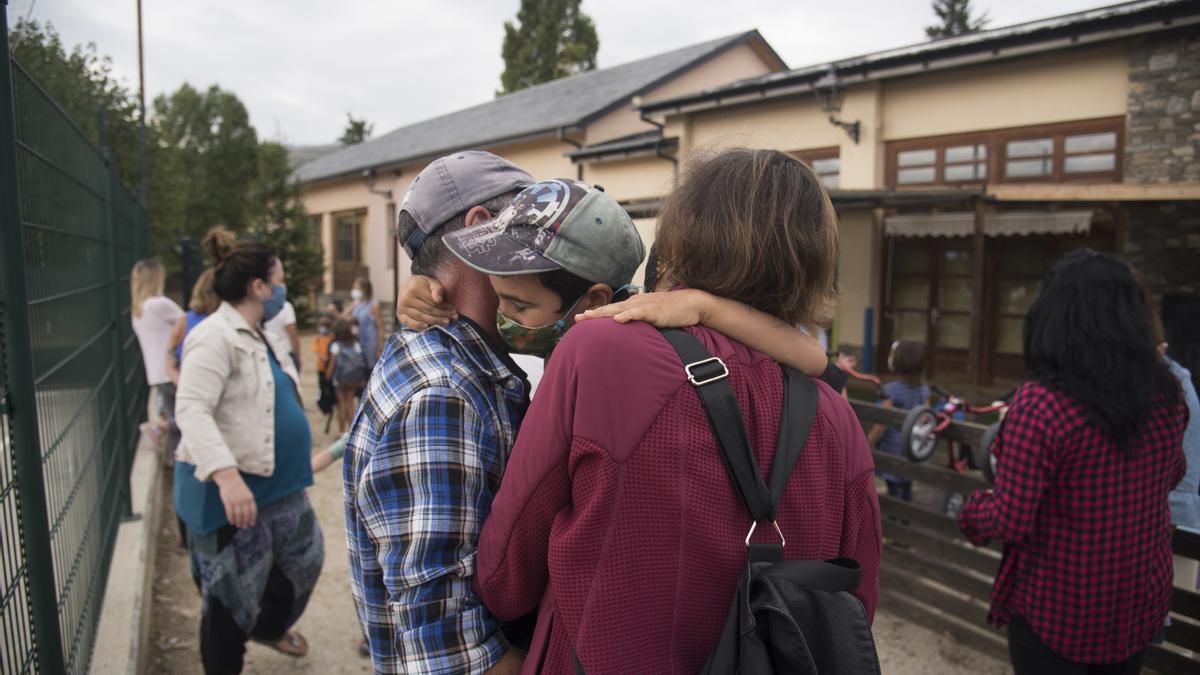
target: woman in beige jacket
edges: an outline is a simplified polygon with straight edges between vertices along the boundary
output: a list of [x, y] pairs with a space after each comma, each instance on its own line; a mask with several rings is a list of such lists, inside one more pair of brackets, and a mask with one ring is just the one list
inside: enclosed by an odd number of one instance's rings
[[174, 501], [177, 513], [186, 525], [188, 549], [199, 577], [203, 611], [200, 650], [206, 673], [236, 673], [241, 671], [245, 642], [251, 638], [287, 654], [300, 657], [308, 651], [305, 639], [291, 628], [303, 612], [323, 564], [323, 536], [304, 489], [311, 484], [311, 432], [299, 398], [298, 377], [285, 344], [265, 335], [261, 323], [281, 310], [286, 297], [281, 263], [264, 243], [237, 241], [225, 230], [206, 236], [205, 245], [216, 262], [212, 286], [222, 305], [191, 332], [185, 342], [175, 414], [182, 433], [175, 469]]

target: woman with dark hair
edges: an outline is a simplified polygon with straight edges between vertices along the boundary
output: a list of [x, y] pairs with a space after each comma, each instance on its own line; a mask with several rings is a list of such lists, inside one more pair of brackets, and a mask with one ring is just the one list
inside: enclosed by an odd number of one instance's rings
[[972, 494], [959, 515], [960, 528], [976, 546], [997, 538], [1006, 545], [992, 593], [991, 623], [1008, 628], [1010, 658], [1016, 673], [1138, 673], [1146, 647], [1162, 626], [1169, 608], [1172, 580], [1168, 494], [1185, 473], [1181, 442], [1186, 416], [1178, 385], [1158, 352], [1150, 308], [1132, 267], [1113, 256], [1084, 249], [1064, 256], [1053, 268], [1025, 320], [1024, 354], [1029, 380], [1018, 389], [991, 450], [997, 462], [995, 489]]
[[[648, 323], [592, 319], [574, 325], [558, 343], [518, 435], [478, 545], [474, 589], [498, 618], [509, 621], [539, 608], [537, 630], [523, 672], [698, 673], [718, 639], [734, 588], [745, 566], [750, 517], [730, 481], [702, 404], [678, 355], [663, 335]], [[644, 317], [663, 296], [703, 292], [738, 301], [771, 316], [777, 325], [812, 327], [827, 316], [837, 255], [838, 224], [828, 196], [810, 168], [784, 153], [766, 150], [731, 150], [694, 166], [686, 182], [669, 197], [658, 220], [658, 289], [675, 289], [609, 307], [618, 316], [630, 310]], [[845, 556], [861, 562], [863, 583], [856, 594], [870, 617], [877, 598], [881, 535], [871, 456], [862, 428], [845, 399], [824, 383], [818, 383], [817, 413], [779, 505], [778, 528], [758, 526], [754, 542], [786, 542], [783, 558], [821, 560]], [[777, 362], [712, 328], [694, 326], [686, 330], [723, 362], [759, 467], [772, 467], [784, 408], [784, 382]]]
[[183, 351], [176, 413], [183, 436], [175, 469], [174, 503], [187, 528], [187, 543], [202, 595], [200, 651], [206, 673], [237, 673], [242, 669], [245, 642], [252, 638], [292, 657], [307, 654], [305, 638], [291, 628], [304, 610], [323, 564], [323, 537], [304, 488], [312, 484], [311, 432], [299, 398], [299, 379], [284, 342], [264, 334], [261, 323], [281, 311], [285, 298], [281, 262], [265, 244], [236, 240], [227, 232], [206, 237], [204, 245], [215, 262], [211, 285], [221, 304], [188, 335]]

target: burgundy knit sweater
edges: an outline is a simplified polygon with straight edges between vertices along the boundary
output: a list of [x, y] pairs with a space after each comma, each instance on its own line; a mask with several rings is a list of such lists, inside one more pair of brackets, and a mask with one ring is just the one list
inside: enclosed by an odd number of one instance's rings
[[[644, 324], [619, 325], [606, 320], [585, 322], [573, 328], [553, 354], [519, 435], [479, 544], [475, 588], [492, 612], [502, 619], [514, 619], [540, 606], [538, 626], [524, 672], [571, 673], [573, 649], [588, 673], [695, 673], [702, 667], [720, 632], [745, 556], [750, 519], [730, 484], [700, 400], [686, 379], [679, 357], [656, 329]], [[872, 460], [862, 428], [845, 400], [821, 382], [820, 401], [810, 435], [782, 499], [777, 520], [787, 541], [785, 559], [856, 558], [864, 569], [859, 597], [872, 617], [877, 599], [881, 536]], [[769, 476], [782, 409], [783, 381], [778, 364], [715, 331], [690, 328], [711, 353], [724, 359], [759, 464]], [[755, 540], [776, 538], [772, 527], [758, 527]]]

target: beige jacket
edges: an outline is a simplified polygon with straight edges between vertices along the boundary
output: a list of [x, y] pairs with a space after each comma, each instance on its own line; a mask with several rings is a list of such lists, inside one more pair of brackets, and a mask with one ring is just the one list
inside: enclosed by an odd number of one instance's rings
[[253, 329], [232, 305], [223, 302], [219, 309], [194, 328], [187, 336], [182, 357], [182, 368], [176, 399], [176, 420], [182, 435], [175, 458], [195, 465], [195, 477], [201, 481], [208, 480], [215, 471], [235, 466], [247, 474], [270, 476], [274, 470], [274, 421], [275, 385], [264, 336], [269, 341], [281, 366], [298, 388], [299, 377], [290, 358], [288, 346], [274, 337]]

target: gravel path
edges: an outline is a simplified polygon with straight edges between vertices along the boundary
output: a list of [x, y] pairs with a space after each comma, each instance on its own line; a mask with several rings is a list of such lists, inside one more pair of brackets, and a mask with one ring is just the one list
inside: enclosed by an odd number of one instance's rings
[[[336, 464], [316, 476], [309, 494], [324, 531], [326, 554], [323, 572], [308, 608], [296, 627], [309, 641], [310, 655], [296, 660], [256, 644], [247, 644], [246, 674], [313, 673], [336, 675], [371, 672], [370, 661], [358, 655], [357, 646], [360, 635], [349, 587], [343, 523], [340, 465]], [[176, 545], [176, 529], [169, 481], [164, 481], [163, 509], [154, 584], [154, 599], [147, 673], [202, 674], [198, 651], [199, 599], [191, 579], [186, 553]], [[917, 675], [932, 673], [1000, 674], [1010, 672], [1007, 664], [964, 647], [948, 637], [898, 618], [881, 608], [876, 617], [874, 631], [884, 674]], [[330, 434], [324, 434], [325, 420], [316, 408], [316, 382], [309, 334], [300, 339], [304, 356], [303, 380], [306, 409], [313, 431], [314, 448], [325, 448], [337, 435], [336, 420]]]

